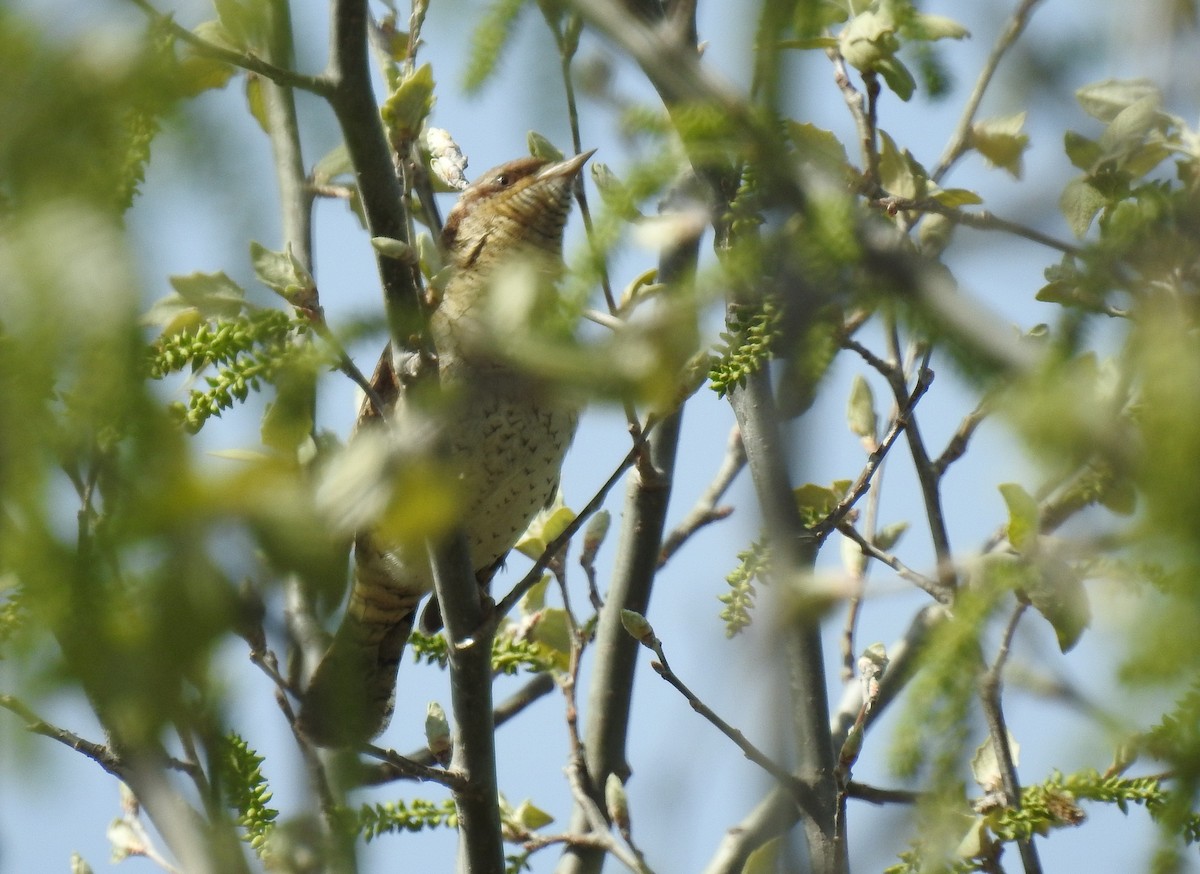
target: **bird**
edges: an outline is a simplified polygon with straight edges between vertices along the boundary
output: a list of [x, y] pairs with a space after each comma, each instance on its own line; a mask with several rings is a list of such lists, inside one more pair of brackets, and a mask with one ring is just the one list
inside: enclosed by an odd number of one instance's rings
[[[563, 273], [562, 242], [576, 180], [593, 150], [560, 161], [529, 157], [506, 162], [484, 173], [464, 190], [447, 216], [440, 240], [450, 275], [434, 298], [428, 329], [435, 348], [441, 400], [434, 413], [444, 452], [438, 468], [454, 478], [453, 491], [460, 499], [455, 520], [466, 537], [476, 578], [484, 588], [535, 515], [556, 498], [563, 459], [575, 433], [579, 405], [485, 344], [488, 294], [511, 291], [503, 281], [510, 268], [535, 269], [536, 281], [553, 283]], [[398, 666], [421, 602], [434, 588], [428, 554], [423, 544], [391, 542], [381, 531], [368, 529], [355, 533], [353, 577], [344, 616], [301, 697], [297, 727], [311, 741], [321, 747], [351, 747], [371, 741], [387, 728], [395, 703]], [[370, 383], [389, 414], [385, 417], [364, 399], [354, 431], [394, 427], [416, 403], [398, 372], [403, 369], [390, 348], [385, 349]], [[435, 627], [440, 622], [435, 600], [425, 612]]]

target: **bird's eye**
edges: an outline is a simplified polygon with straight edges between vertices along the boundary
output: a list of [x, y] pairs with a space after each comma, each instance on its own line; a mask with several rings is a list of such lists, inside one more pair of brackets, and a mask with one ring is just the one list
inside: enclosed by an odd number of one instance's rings
[[506, 186], [510, 183], [510, 178], [508, 174], [502, 174], [497, 175], [493, 180], [493, 183], [499, 186]]

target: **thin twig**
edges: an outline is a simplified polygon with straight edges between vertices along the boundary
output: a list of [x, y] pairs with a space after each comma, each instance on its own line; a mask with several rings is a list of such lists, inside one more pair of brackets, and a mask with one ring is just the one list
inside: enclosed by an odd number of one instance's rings
[[[957, 588], [957, 574], [954, 568], [950, 543], [939, 491], [940, 479], [931, 462], [914, 412], [910, 405], [905, 428], [906, 440], [921, 489], [930, 533], [937, 559], [938, 578], [942, 585], [952, 590]], [[893, 320], [888, 336], [889, 351], [898, 378], [889, 380], [898, 403], [905, 404], [907, 400], [907, 375], [899, 370], [902, 359], [896, 327]], [[932, 380], [933, 372], [926, 366], [928, 359], [927, 355], [918, 370], [917, 386]]]
[[939, 477], [943, 476], [950, 465], [961, 458], [965, 453], [968, 443], [978, 427], [991, 411], [991, 405], [986, 397], [982, 402], [963, 419], [955, 433], [934, 463], [934, 469]]
[[637, 460], [642, 450], [652, 425], [648, 425], [617, 467], [588, 503], [581, 509], [575, 519], [550, 543], [531, 569], [510, 591], [506, 596], [496, 603], [489, 622], [493, 627], [513, 609], [530, 588], [539, 582], [553, 558], [583, 526], [594, 513], [601, 508], [609, 492]]
[[[1004, 667], [1007, 661], [1016, 629], [1030, 603], [1021, 597], [1018, 602], [1005, 628], [995, 660], [980, 680], [980, 697], [997, 761], [1007, 805], [1017, 811], [1021, 810], [1021, 789], [1010, 745], [1001, 699]], [[1018, 846], [1026, 874], [1041, 874], [1042, 868], [1032, 837], [1018, 839]]]
[[[0, 707], [8, 710], [23, 720], [27, 731], [52, 739], [88, 757], [101, 766], [104, 770], [120, 779], [124, 779], [124, 767], [118, 756], [106, 745], [89, 741], [70, 731], [47, 722], [17, 698], [8, 694], [0, 694]], [[175, 762], [180, 771], [188, 771], [186, 764], [181, 762]]]
[[[854, 590], [849, 598], [842, 636], [842, 649], [843, 665], [841, 678], [844, 683], [853, 679], [855, 671], [855, 654], [857, 650], [855, 644], [858, 622], [864, 600], [866, 582], [871, 565], [865, 559], [861, 562], [856, 564], [853, 582]], [[873, 544], [876, 535], [883, 480], [881, 462], [879, 475], [872, 478], [868, 493], [867, 508], [864, 521], [865, 539]], [[893, 403], [892, 421], [898, 420], [900, 414], [898, 409]]]
[[[493, 724], [497, 728], [518, 715], [531, 704], [555, 690], [554, 677], [548, 673], [541, 673], [536, 675], [521, 688], [497, 705], [493, 713]], [[357, 785], [366, 786], [376, 786], [407, 777], [409, 775], [385, 761], [366, 768], [361, 772]], [[424, 747], [399, 756], [406, 762], [428, 767], [432, 767], [436, 762], [428, 747]]]
[[[877, 471], [900, 434], [909, 427], [915, 406], [930, 387], [932, 378], [918, 381], [911, 394], [897, 398], [900, 411], [893, 419], [888, 431], [871, 453], [863, 470], [846, 495], [830, 513], [813, 527], [819, 542], [823, 542], [834, 529], [839, 526], [856, 503], [866, 494]], [[843, 344], [858, 351], [872, 361], [879, 362], [886, 376], [889, 371], [889, 366], [856, 341], [844, 339]], [[927, 371], [931, 378], [933, 371]]]
[[933, 199], [916, 200], [888, 195], [874, 199], [870, 203], [892, 215], [902, 212], [930, 213], [940, 215], [955, 223], [976, 229], [1002, 231], [1075, 257], [1081, 257], [1086, 253], [1080, 247], [1018, 222], [1003, 218], [987, 210], [965, 210], [946, 206]]
[[864, 554], [881, 562], [893, 570], [903, 579], [914, 584], [929, 594], [941, 604], [950, 605], [953, 601], [953, 590], [949, 589], [939, 582], [910, 569], [892, 554], [882, 550], [864, 537], [850, 523], [842, 522], [837, 527], [838, 531], [855, 542]]
[[948, 144], [931, 177], [935, 183], [939, 181], [958, 158], [971, 147], [971, 128], [977, 111], [1003, 56], [1021, 35], [1035, 7], [1040, 0], [1022, 0], [1015, 10], [1004, 31], [1000, 34], [981, 71]]
[[570, 750], [568, 765], [564, 768], [576, 807], [586, 821], [587, 829], [573, 830], [572, 834], [589, 838], [587, 842], [573, 841], [566, 842], [572, 847], [598, 849], [611, 854], [637, 874], [650, 874], [639, 852], [633, 848], [626, 849], [616, 840], [607, 817], [593, 795], [600, 792], [588, 768], [585, 749], [579, 730], [577, 692], [579, 671], [584, 640], [577, 631], [572, 634], [568, 671], [560, 684], [566, 704], [565, 712]]
[[[544, 17], [555, 38], [559, 53], [561, 78], [563, 83], [574, 154], [580, 154], [583, 150], [580, 123], [571, 67], [573, 58], [573, 52], [559, 24], [547, 6], [542, 6]], [[581, 176], [575, 182], [574, 191], [583, 223], [590, 253], [598, 271], [601, 289], [610, 315], [619, 322], [619, 312], [617, 300], [613, 292], [606, 254], [598, 244], [584, 184]], [[637, 413], [632, 403], [626, 399], [623, 407], [631, 435], [636, 440], [642, 429]]]
[[138, 7], [159, 26], [163, 27], [177, 39], [193, 48], [200, 55], [223, 62], [264, 77], [279, 85], [295, 88], [328, 98], [333, 94], [334, 86], [326, 77], [302, 74], [268, 62], [250, 52], [234, 50], [205, 40], [176, 22], [173, 18], [160, 12], [147, 0], [128, 0]]
[[337, 337], [333, 334], [325, 320], [323, 312], [318, 312], [313, 320], [314, 327], [317, 333], [329, 346], [337, 360], [338, 369], [352, 380], [363, 392], [376, 416], [385, 422], [389, 420], [389, 410], [368, 378], [357, 366]]
[[746, 457], [739, 430], [735, 426], [730, 433], [724, 457], [717, 474], [685, 518], [679, 524], [663, 541], [659, 561], [659, 568], [663, 567], [682, 545], [699, 530], [707, 525], [728, 517], [732, 512], [732, 508], [719, 506], [720, 501], [746, 463]]
[[387, 764], [392, 776], [412, 779], [422, 782], [432, 782], [445, 786], [455, 793], [460, 793], [469, 790], [469, 783], [463, 776], [455, 771], [442, 769], [404, 756], [391, 749], [383, 748], [367, 743], [360, 749], [367, 755]]
[[834, 49], [828, 49], [827, 54], [833, 65], [835, 80], [854, 121], [864, 165], [864, 184], [870, 189], [879, 183], [879, 159], [874, 128], [869, 123], [865, 109], [865, 101], [863, 95], [854, 86], [850, 79], [844, 60], [839, 52]]
[[873, 786], [855, 781], [850, 781], [846, 787], [846, 796], [879, 805], [891, 803], [906, 804], [910, 805], [919, 803], [922, 799], [922, 793], [909, 790], [891, 789]]
[[746, 758], [760, 767], [794, 795], [798, 803], [805, 804], [810, 793], [809, 789], [784, 767], [775, 762], [750, 741], [742, 732], [720, 717], [687, 686], [671, 668], [658, 638], [653, 637], [639, 641], [656, 655], [657, 660], [650, 663], [654, 671], [684, 696], [691, 708], [715, 727], [738, 747]]

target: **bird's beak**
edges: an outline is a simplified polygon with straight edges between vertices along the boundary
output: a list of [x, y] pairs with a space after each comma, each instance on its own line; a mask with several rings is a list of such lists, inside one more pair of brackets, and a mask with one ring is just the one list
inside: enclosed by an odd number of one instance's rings
[[570, 158], [545, 166], [538, 174], [538, 179], [563, 178], [571, 179], [578, 175], [583, 166], [591, 156], [595, 153], [596, 149], [592, 149]]

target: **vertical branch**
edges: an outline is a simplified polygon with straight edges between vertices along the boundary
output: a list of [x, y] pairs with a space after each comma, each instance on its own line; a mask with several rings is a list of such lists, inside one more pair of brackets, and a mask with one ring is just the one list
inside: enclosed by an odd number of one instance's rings
[[[937, 559], [937, 577], [943, 587], [953, 591], [957, 586], [957, 575], [953, 565], [953, 558], [940, 495], [941, 477], [937, 466], [930, 458], [917, 422], [915, 409], [909, 409], [905, 426], [905, 435], [921, 489], [931, 536]], [[893, 320], [887, 333], [891, 363], [883, 372], [893, 391], [897, 404], [903, 408], [907, 404], [908, 390], [897, 330]], [[927, 386], [933, 380], [933, 371], [925, 367], [924, 358], [917, 374], [917, 384]]]
[[[999, 769], [1007, 805], [1016, 810], [1021, 810], [1021, 790], [1011, 749], [1001, 699], [1003, 684], [1002, 674], [1007, 661], [1016, 628], [1029, 605], [1027, 601], [1020, 599], [1006, 626], [995, 661], [980, 678], [980, 697]], [[1039, 857], [1032, 837], [1018, 839], [1018, 846], [1026, 874], [1041, 874], [1042, 870]]]
[[[333, 0], [332, 11], [330, 59], [326, 77], [331, 87], [329, 101], [338, 120], [352, 164], [370, 235], [411, 242], [404, 210], [404, 194], [394, 167], [391, 149], [385, 137], [372, 89], [368, 53], [366, 0]], [[377, 264], [383, 287], [393, 349], [430, 351], [425, 326], [426, 318], [420, 298], [416, 267], [376, 252]]]
[[[809, 787], [811, 801], [803, 817], [812, 872], [831, 874], [846, 870], [845, 852], [834, 830], [837, 800], [822, 647], [818, 621], [803, 617], [794, 622], [786, 642], [793, 698], [793, 720], [797, 738], [798, 778]], [[759, 370], [728, 394], [742, 435], [749, 466], [770, 541], [776, 576], [784, 579], [811, 571], [818, 546], [815, 536], [804, 529], [792, 491], [791, 478], [782, 449], [783, 444], [767, 370]]]
[[[603, 807], [603, 787], [608, 774], [616, 774], [623, 780], [630, 775], [625, 753], [635, 669], [640, 643], [625, 631], [620, 615], [625, 608], [645, 615], [659, 562], [660, 550], [672, 486], [682, 414], [682, 409], [665, 417], [650, 435], [647, 446], [629, 479], [621, 534], [611, 583], [598, 623], [594, 647], [596, 659], [588, 695], [585, 734], [586, 762], [591, 796]], [[658, 279], [672, 291], [679, 292], [690, 283], [698, 257], [699, 237], [695, 237], [662, 254]], [[567, 849], [557, 871], [561, 874], [583, 874], [600, 871], [605, 853], [597, 848], [577, 846]], [[571, 820], [571, 832], [586, 832], [592, 827], [585, 805], [577, 804]]]
[[[300, 262], [311, 272], [313, 268], [311, 224], [313, 196], [306, 183], [306, 174], [301, 147], [298, 121], [293, 88], [262, 78], [260, 83], [265, 100], [267, 131], [273, 152], [276, 178], [280, 193], [283, 240]], [[290, 68], [294, 60], [294, 49], [289, 4], [286, 0], [271, 0], [271, 28], [267, 49], [267, 60], [276, 66]]]
[[495, 755], [491, 657], [492, 625], [485, 622], [485, 614], [465, 540], [461, 534], [447, 545], [431, 550], [435, 589], [442, 611], [449, 648], [451, 675], [451, 701], [455, 727], [455, 738], [452, 768], [464, 778], [466, 786], [454, 792], [459, 820], [459, 870], [473, 874], [502, 874], [504, 867]]
[[1004, 55], [1023, 32], [1039, 0], [1021, 0], [1010, 19], [1006, 28], [997, 40], [977, 80], [949, 142], [930, 178], [935, 182], [939, 182], [952, 165], [970, 146], [970, 131], [978, 108]]

